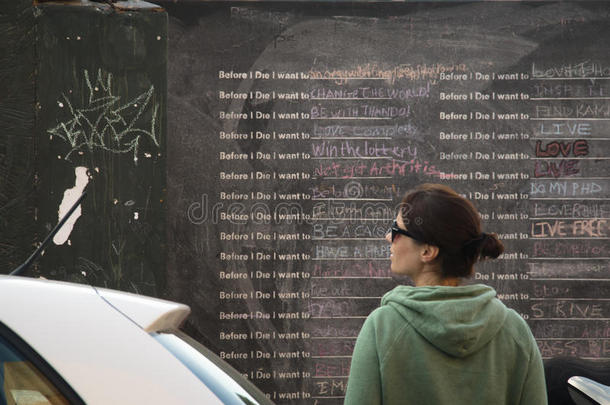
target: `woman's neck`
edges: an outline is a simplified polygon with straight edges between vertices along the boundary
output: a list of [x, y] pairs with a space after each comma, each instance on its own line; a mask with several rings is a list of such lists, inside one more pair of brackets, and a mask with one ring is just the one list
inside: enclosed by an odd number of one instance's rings
[[458, 286], [462, 284], [462, 280], [460, 278], [450, 277], [445, 278], [441, 277], [440, 273], [437, 269], [427, 270], [429, 271], [424, 270], [417, 278], [413, 280], [416, 287], [427, 286]]

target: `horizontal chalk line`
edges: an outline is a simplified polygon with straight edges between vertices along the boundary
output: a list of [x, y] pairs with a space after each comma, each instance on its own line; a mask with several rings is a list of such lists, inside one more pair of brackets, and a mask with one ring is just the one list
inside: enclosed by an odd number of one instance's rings
[[[323, 140], [321, 139], [328, 140], [366, 140], [370, 139], [381, 140], [390, 140], [394, 138], [390, 137], [377, 137], [373, 136], [367, 137], [337, 137], [329, 136], [327, 137], [312, 137], [309, 139], [314, 140]], [[573, 138], [576, 139], [582, 139], [580, 138]]]
[[310, 297], [310, 299], [380, 299], [383, 297], [379, 296], [374, 297], [358, 296], [319, 296], [315, 297]]
[[305, 101], [310, 100], [322, 100], [326, 101], [327, 100], [331, 101], [338, 100], [392, 100], [392, 98], [388, 97], [367, 97], [369, 98], [363, 97], [342, 98], [336, 97], [338, 98], [327, 97], [324, 97], [320, 98], [310, 98], [305, 100]]
[[381, 176], [377, 177], [375, 176], [371, 176], [369, 177], [313, 177], [314, 180], [323, 179], [338, 179], [345, 180], [364, 179], [391, 179], [394, 177], [388, 176]]
[[[579, 356], [580, 359], [591, 360], [599, 361], [610, 360], [610, 357], [581, 357]], [[552, 357], [542, 357], [543, 360], [554, 358]]]
[[[610, 177], [569, 177], [567, 178], [565, 177], [561, 179], [580, 180], [603, 180], [610, 179]], [[553, 177], [538, 177], [534, 179], [537, 180], [558, 180], [557, 178]]]
[[605, 321], [610, 320], [610, 318], [530, 318], [527, 320], [546, 321], [551, 321], [549, 320], [558, 321], [563, 321], [567, 320], [574, 321]]
[[610, 218], [592, 217], [531, 217], [528, 219], [533, 220], [593, 220], [608, 219]]
[[[610, 159], [610, 157], [570, 157], [569, 160], [603, 160]], [[564, 160], [567, 158], [563, 157], [533, 157], [529, 159], [532, 160]], [[570, 179], [579, 179], [581, 178], [574, 177], [570, 177]]]
[[354, 240], [384, 240], [385, 238], [386, 237], [367, 238], [361, 237], [357, 237], [355, 238], [313, 238], [310, 240], [315, 241], [327, 241], [329, 240], [336, 241], [347, 240], [345, 241]]
[[387, 78], [379, 77], [336, 77], [330, 78], [324, 77], [326, 78], [321, 78], [309, 77], [308, 80], [387, 80]]
[[584, 298], [564, 297], [549, 297], [545, 298], [530, 298], [530, 300], [541, 301], [576, 301], [576, 300], [581, 301], [610, 301], [610, 299], [604, 298]]
[[[535, 281], [586, 281], [610, 281], [610, 279], [596, 278], [580, 278], [574, 277], [576, 278], [530, 278], [530, 280]], [[533, 299], [535, 298], [530, 298]]]
[[610, 138], [586, 138], [586, 139], [582, 137], [561, 137], [557, 136], [559, 137], [531, 137], [530, 139], [534, 140], [538, 139], [547, 140], [579, 140], [583, 139], [588, 140], [599, 140], [603, 141], [610, 140]]
[[592, 240], [590, 239], [597, 240], [605, 240], [610, 239], [610, 238], [606, 237], [554, 237], [548, 238], [544, 237], [531, 237], [528, 239], [533, 240]]
[[574, 197], [532, 197], [528, 199], [531, 200], [585, 200], [604, 201], [610, 199], [610, 197], [602, 198], [594, 198]]
[[539, 337], [535, 339], [538, 340], [549, 340], [564, 341], [562, 340], [570, 341], [574, 340], [581, 341], [596, 340], [594, 341], [601, 340], [610, 340], [610, 338], [598, 338], [600, 337], [592, 338], [541, 338]]
[[530, 100], [610, 100], [610, 97], [536, 97], [534, 98], [530, 98]]
[[576, 118], [562, 117], [558, 117], [556, 118], [530, 118], [530, 120], [537, 121], [609, 121], [610, 119], [610, 118]]
[[317, 201], [321, 201], [319, 200], [325, 201], [329, 200], [333, 201], [338, 200], [361, 201], [393, 201], [393, 199], [377, 198], [355, 198], [335, 197], [332, 197], [328, 198], [312, 198], [312, 200]]
[[543, 80], [541, 81], [548, 80], [609, 80], [610, 78], [610, 77], [555, 77], [551, 78], [539, 77], [533, 77], [529, 79], [532, 80]]
[[322, 340], [331, 339], [357, 339], [357, 336], [317, 336], [313, 337], [310, 337], [310, 339], [318, 339]]
[[313, 276], [310, 278], [315, 279], [392, 279], [392, 277], [381, 277], [361, 276], [345, 276], [347, 277], [341, 276]]
[[319, 220], [340, 221], [355, 221], [353, 222], [360, 221], [391, 221], [395, 219], [396, 218], [382, 218], [378, 219], [374, 218], [360, 218], [356, 219], [352, 218], [311, 218], [314, 220]]
[[384, 160], [393, 159], [390, 157], [365, 157], [355, 156], [353, 157], [312, 157], [309, 159], [314, 160], [348, 160], [355, 159], [362, 160], [360, 159], [369, 160]]
[[345, 257], [339, 258], [313, 258], [312, 260], [320, 261], [329, 260], [352, 260], [361, 261], [380, 260], [388, 260], [390, 259], [389, 255], [388, 257], [380, 258], [343, 258]]
[[609, 260], [610, 258], [610, 257], [580, 257], [576, 258], [570, 257], [530, 257], [527, 259], [536, 260]]
[[[312, 396], [309, 398], [316, 399], [342, 399], [346, 397], [342, 396]], [[348, 378], [346, 377], [311, 377], [314, 378]]]
[[308, 118], [311, 120], [390, 120], [395, 118], [393, 117], [329, 117], [325, 118]]

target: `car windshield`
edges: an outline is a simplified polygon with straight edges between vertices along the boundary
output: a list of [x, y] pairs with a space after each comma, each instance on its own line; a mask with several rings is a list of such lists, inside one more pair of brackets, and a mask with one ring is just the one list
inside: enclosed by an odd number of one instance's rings
[[181, 331], [158, 332], [151, 335], [168, 350], [197, 376], [225, 405], [273, 405], [272, 401], [266, 397], [263, 393], [231, 366], [208, 349]]

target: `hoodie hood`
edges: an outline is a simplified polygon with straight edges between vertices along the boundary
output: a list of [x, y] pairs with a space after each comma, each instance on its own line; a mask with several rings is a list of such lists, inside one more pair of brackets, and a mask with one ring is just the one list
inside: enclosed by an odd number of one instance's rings
[[504, 323], [507, 315], [507, 309], [500, 301], [495, 298], [496, 293], [492, 288], [481, 284], [453, 287], [438, 286], [422, 287], [398, 286], [384, 295], [381, 303], [395, 308], [406, 322], [412, 325], [415, 330], [434, 346], [444, 352], [455, 357], [465, 357], [479, 350], [489, 342], [498, 332]]

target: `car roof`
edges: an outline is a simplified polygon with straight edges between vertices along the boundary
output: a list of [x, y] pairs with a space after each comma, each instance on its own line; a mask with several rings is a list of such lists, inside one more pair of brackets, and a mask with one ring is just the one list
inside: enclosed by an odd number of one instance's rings
[[0, 275], [0, 321], [18, 335], [43, 357], [72, 387], [87, 404], [180, 404], [206, 403], [221, 404], [220, 400], [187, 368], [158, 342], [150, 337], [149, 333], [177, 328], [188, 315], [190, 309], [184, 305], [158, 299], [83, 285], [29, 278]]

